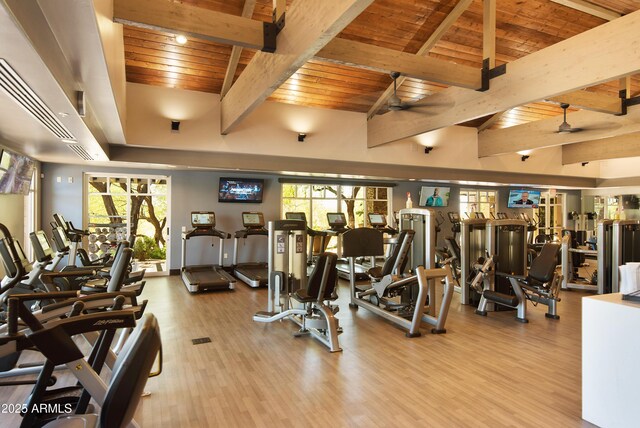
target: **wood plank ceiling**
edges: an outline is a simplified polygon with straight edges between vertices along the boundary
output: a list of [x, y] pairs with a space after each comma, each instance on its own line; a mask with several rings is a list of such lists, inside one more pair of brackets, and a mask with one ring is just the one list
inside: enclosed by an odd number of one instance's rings
[[[231, 51], [229, 46], [203, 40], [190, 39], [185, 45], [178, 45], [173, 34], [124, 26], [124, 37], [127, 80], [131, 82], [215, 93], [220, 93]], [[602, 24], [605, 20], [547, 0], [497, 0], [496, 25], [496, 65], [510, 62]], [[352, 111], [366, 113], [392, 81], [387, 74], [336, 64], [314, 59], [305, 64], [272, 94], [269, 100], [299, 105]], [[407, 0], [377, 0], [349, 25], [338, 37], [415, 54], [457, 3], [457, 0], [425, 1]], [[428, 54], [435, 58], [480, 68], [482, 61], [482, 0], [475, 0]], [[539, 102], [511, 109], [492, 125], [492, 129], [503, 128], [562, 114], [562, 110], [555, 104]], [[434, 92], [442, 90], [445, 86], [415, 79], [407, 79], [397, 93], [405, 101], [419, 99]], [[241, 15], [245, 0], [180, 0], [192, 5], [234, 15]], [[595, 0], [590, 2], [622, 15], [640, 9], [640, 2], [635, 0]], [[252, 19], [271, 21], [272, 0], [257, 0]], [[620, 84], [616, 81], [590, 88], [587, 90], [617, 96]], [[256, 51], [243, 48], [236, 74], [237, 79]], [[632, 94], [640, 93], [640, 78], [632, 78]], [[486, 118], [464, 124], [478, 127]], [[567, 60], [573, 60], [568, 52]]]

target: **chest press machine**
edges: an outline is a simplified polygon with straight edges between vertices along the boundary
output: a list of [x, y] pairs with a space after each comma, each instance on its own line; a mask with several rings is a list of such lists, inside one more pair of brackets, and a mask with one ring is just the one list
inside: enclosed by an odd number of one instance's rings
[[339, 308], [329, 303], [337, 299], [335, 292], [337, 281], [336, 254], [325, 252], [319, 256], [309, 277], [307, 279], [307, 257], [305, 252], [307, 237], [306, 222], [299, 220], [278, 220], [268, 222], [269, 251], [268, 256], [268, 310], [258, 312], [252, 317], [255, 322], [269, 323], [287, 318], [302, 327], [294, 334], [296, 337], [310, 334], [329, 348], [330, 352], [341, 352], [338, 337], [340, 330], [339, 323], [335, 316]]
[[[362, 307], [408, 330], [406, 337], [417, 337], [421, 335], [420, 326], [423, 321], [433, 325], [432, 333], [446, 333], [445, 324], [454, 288], [450, 265], [446, 263], [444, 268], [426, 269], [422, 266], [417, 266], [415, 275], [404, 277], [401, 273], [407, 263], [415, 232], [411, 230], [403, 230], [398, 237], [398, 242], [383, 267], [370, 269], [371, 286], [356, 286], [354, 274], [350, 278], [350, 307], [355, 308]], [[354, 269], [356, 257], [379, 256], [384, 254], [383, 236], [378, 230], [367, 228], [358, 228], [346, 232], [343, 237], [343, 255], [349, 258], [350, 269]], [[439, 311], [436, 316], [436, 298], [435, 287], [444, 277], [444, 286], [443, 295]], [[429, 304], [427, 307], [427, 296], [429, 296]]]
[[489, 273], [495, 264], [496, 256], [489, 256], [478, 269], [478, 273], [470, 285], [482, 296], [476, 313], [486, 317], [488, 304], [491, 302], [517, 310], [516, 320], [525, 323], [529, 322], [526, 315], [527, 307], [527, 301], [531, 300], [535, 304], [541, 303], [547, 306], [549, 311], [544, 315], [548, 318], [559, 319], [557, 312], [557, 303], [559, 299], [560, 285], [562, 281], [562, 275], [556, 274], [556, 259], [561, 245], [554, 243], [545, 243], [539, 255], [532, 261], [530, 270], [527, 275], [513, 275], [501, 272], [495, 272], [496, 276], [507, 278], [510, 282], [514, 295], [508, 295], [491, 289], [491, 282]]

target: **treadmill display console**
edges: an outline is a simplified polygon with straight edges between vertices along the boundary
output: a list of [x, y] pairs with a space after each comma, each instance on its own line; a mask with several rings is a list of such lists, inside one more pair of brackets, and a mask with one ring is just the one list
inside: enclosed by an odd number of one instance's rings
[[263, 213], [259, 212], [243, 212], [242, 214], [243, 226], [246, 228], [261, 228], [265, 226], [264, 220]]
[[215, 226], [215, 212], [191, 212], [191, 221], [192, 227], [198, 228], [211, 227]]
[[370, 225], [375, 228], [376, 227], [383, 227], [387, 225], [386, 220], [384, 215], [383, 214], [373, 213], [368, 213], [368, 217]]
[[346, 227], [347, 223], [345, 215], [342, 213], [327, 213], [327, 218], [330, 228], [335, 229], [343, 228]]
[[285, 219], [290, 220], [301, 220], [306, 222], [306, 214], [303, 212], [289, 212], [285, 213]]
[[455, 223], [459, 223], [460, 221], [460, 217], [459, 213], [455, 212], [449, 212], [448, 215], [450, 222]]

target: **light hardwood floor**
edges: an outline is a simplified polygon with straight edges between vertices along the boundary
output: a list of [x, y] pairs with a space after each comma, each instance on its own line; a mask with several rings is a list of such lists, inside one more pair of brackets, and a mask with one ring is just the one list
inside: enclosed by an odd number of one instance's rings
[[[150, 300], [148, 309], [158, 317], [161, 326], [164, 351], [164, 370], [161, 376], [149, 380], [146, 388], [152, 395], [143, 398], [135, 419], [145, 427], [272, 427], [299, 426], [370, 427], [467, 426], [560, 427], [591, 426], [581, 419], [581, 297], [590, 294], [577, 291], [563, 292], [558, 321], [546, 319], [544, 307], [529, 307], [530, 324], [520, 324], [513, 319], [513, 312], [490, 313], [486, 318], [475, 315], [472, 308], [459, 305], [459, 295], [454, 296], [445, 335], [431, 335], [425, 323], [422, 337], [407, 339], [398, 327], [363, 309], [348, 309], [348, 286], [340, 285], [340, 311], [337, 316], [345, 332], [339, 336], [343, 352], [333, 354], [312, 337], [294, 338], [295, 325], [289, 321], [266, 324], [253, 323], [253, 312], [266, 309], [266, 289], [251, 289], [239, 282], [235, 291], [189, 295], [178, 276], [149, 279], [143, 296]], [[0, 388], [0, 402], [14, 402], [27, 394], [28, 388]], [[18, 426], [19, 417], [0, 415], [0, 426]], [[192, 345], [191, 338], [211, 337], [212, 343]]]

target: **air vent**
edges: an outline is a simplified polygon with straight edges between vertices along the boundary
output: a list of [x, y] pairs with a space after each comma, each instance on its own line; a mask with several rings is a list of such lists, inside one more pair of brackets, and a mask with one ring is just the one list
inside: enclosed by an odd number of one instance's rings
[[61, 139], [66, 139], [75, 140], [75, 138], [71, 133], [58, 119], [55, 115], [13, 69], [5, 60], [0, 58], [0, 88], [12, 98], [24, 109], [29, 113], [56, 136]]
[[87, 161], [91, 161], [95, 160], [86, 150], [82, 145], [78, 144], [67, 144], [67, 145], [76, 155], [82, 159]]

